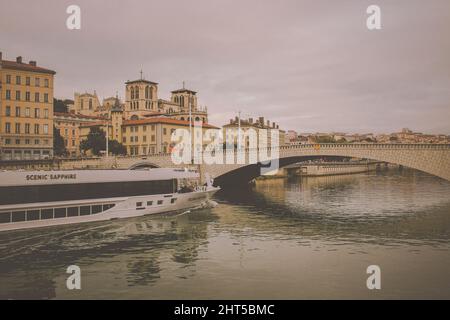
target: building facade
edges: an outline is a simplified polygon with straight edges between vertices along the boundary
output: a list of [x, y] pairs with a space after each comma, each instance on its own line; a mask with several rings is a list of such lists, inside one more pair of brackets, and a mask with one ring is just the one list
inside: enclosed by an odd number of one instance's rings
[[54, 79], [55, 71], [37, 66], [36, 61], [23, 62], [22, 56], [17, 57], [15, 61], [4, 60], [0, 51], [0, 160], [16, 160], [43, 159], [53, 157], [53, 111]]
[[[288, 144], [287, 134], [284, 130], [279, 129], [279, 125], [273, 122], [271, 123], [269, 120], [265, 121], [264, 116], [254, 120], [253, 118], [241, 119], [235, 116], [235, 119], [230, 119], [229, 123], [223, 126], [223, 135], [224, 143], [229, 147], [238, 145], [239, 137], [239, 128], [240, 132], [241, 145], [246, 148], [250, 148], [256, 143], [258, 147], [264, 145], [259, 142], [260, 134], [261, 129], [266, 132], [267, 136], [265, 143], [267, 147], [272, 147], [271, 135], [270, 130], [278, 130], [278, 145], [283, 146]], [[251, 132], [251, 128], [256, 134], [256, 140], [252, 142]]]
[[97, 95], [95, 90], [93, 94], [85, 92], [81, 94], [76, 92], [74, 95], [74, 104], [72, 109], [69, 109], [70, 112], [77, 113], [88, 116], [95, 116], [97, 111], [101, 106]]
[[55, 127], [59, 130], [60, 134], [64, 140], [65, 145], [67, 152], [67, 156], [74, 157], [80, 156], [80, 135], [81, 137], [80, 128], [83, 125], [87, 125], [91, 123], [96, 123], [102, 119], [98, 117], [92, 116], [86, 116], [81, 114], [71, 113], [60, 113], [54, 112], [54, 123]]

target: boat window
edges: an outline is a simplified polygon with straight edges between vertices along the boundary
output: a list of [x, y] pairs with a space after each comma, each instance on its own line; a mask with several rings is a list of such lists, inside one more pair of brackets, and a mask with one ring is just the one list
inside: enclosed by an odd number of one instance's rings
[[80, 215], [89, 215], [91, 212], [91, 206], [81, 206], [80, 209]]
[[4, 213], [0, 213], [0, 223], [7, 223], [11, 222], [11, 213], [9, 212], [2, 212]]
[[18, 222], [25, 221], [25, 211], [15, 211], [17, 212], [12, 212], [12, 222]]
[[142, 202], [136, 202], [136, 207], [142, 207]]
[[177, 198], [172, 198], [171, 201], [172, 204], [176, 202]]
[[157, 203], [159, 205], [163, 204], [163, 200], [158, 200]]
[[54, 217], [57, 218], [65, 218], [66, 216], [66, 208], [55, 208], [54, 211]]
[[93, 205], [92, 208], [92, 214], [94, 214], [102, 212], [102, 206], [100, 205]]
[[103, 207], [103, 211], [109, 210], [109, 209], [114, 207], [116, 205], [114, 204], [104, 204]]
[[44, 219], [52, 219], [53, 217], [53, 209], [42, 209], [41, 212], [41, 220]]
[[0, 187], [0, 205], [20, 203], [24, 202], [23, 195], [27, 193], [26, 202], [43, 202], [105, 198], [117, 197], [136, 196], [154, 194], [169, 194], [175, 192], [176, 183], [174, 178], [169, 180], [149, 181], [102, 182], [98, 183], [67, 184], [51, 185], [36, 185], [16, 186]]
[[147, 206], [152, 206], [153, 205], [153, 201], [147, 201]]
[[67, 216], [69, 217], [78, 216], [79, 214], [79, 207], [70, 207], [68, 208], [67, 209]]
[[39, 220], [40, 218], [40, 211], [38, 210], [28, 210], [27, 213], [27, 221]]

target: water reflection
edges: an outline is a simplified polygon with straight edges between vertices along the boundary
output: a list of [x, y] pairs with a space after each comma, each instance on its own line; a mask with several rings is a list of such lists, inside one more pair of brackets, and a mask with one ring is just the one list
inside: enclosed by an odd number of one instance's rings
[[[448, 266], [450, 262], [450, 183], [416, 171], [401, 171], [389, 170], [375, 173], [341, 176], [259, 181], [254, 187], [244, 186], [218, 193], [216, 199], [220, 206], [179, 215], [175, 214], [143, 217], [132, 219], [0, 233], [0, 298], [172, 298], [176, 299], [237, 298], [287, 298], [370, 297], [365, 287], [365, 268], [374, 261], [391, 271], [386, 276], [393, 287], [382, 292], [383, 297], [450, 297]], [[82, 271], [82, 290], [76, 292], [66, 290], [66, 267], [73, 264], [80, 266]]]
[[[2, 285], [0, 291], [0, 298], [54, 298], [56, 295], [53, 287], [51, 278], [61, 276], [61, 270], [65, 270], [70, 265], [75, 264], [81, 267], [94, 263], [101, 265], [105, 273], [109, 272], [108, 263], [126, 262], [126, 273], [127, 285], [149, 285], [159, 278], [161, 270], [160, 264], [161, 254], [170, 251], [173, 261], [179, 264], [181, 268], [194, 265], [198, 255], [198, 247], [207, 244], [207, 223], [218, 218], [209, 211], [203, 210], [185, 214], [149, 216], [132, 219], [39, 229], [8, 232], [0, 234], [0, 281]], [[35, 293], [31, 288], [47, 288], [50, 290]], [[23, 277], [24, 272], [29, 276]]]

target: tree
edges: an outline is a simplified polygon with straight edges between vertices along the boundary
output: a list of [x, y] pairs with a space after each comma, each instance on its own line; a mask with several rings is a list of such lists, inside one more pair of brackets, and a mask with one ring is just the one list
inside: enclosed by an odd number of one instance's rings
[[53, 108], [54, 112], [67, 113], [68, 111], [67, 100], [62, 100], [54, 98], [53, 101]]
[[[106, 135], [104, 131], [98, 127], [92, 127], [88, 135], [86, 140], [81, 141], [80, 146], [80, 150], [84, 152], [90, 150], [94, 155], [99, 156], [101, 153], [106, 151]], [[116, 140], [108, 140], [108, 146], [109, 152], [115, 155], [126, 155], [126, 147], [124, 146]]]
[[67, 151], [63, 137], [60, 135], [60, 131], [54, 125], [53, 130], [53, 136], [54, 136], [53, 140], [53, 144], [54, 154], [57, 156], [62, 156], [67, 155]]

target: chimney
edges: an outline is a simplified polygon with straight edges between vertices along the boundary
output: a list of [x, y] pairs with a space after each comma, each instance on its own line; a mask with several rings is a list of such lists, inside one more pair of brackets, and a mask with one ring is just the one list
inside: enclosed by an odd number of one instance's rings
[[34, 61], [30, 60], [29, 63], [31, 66], [36, 66], [36, 61]]
[[270, 122], [271, 121], [267, 120], [267, 127], [271, 128], [270, 127]]
[[279, 125], [276, 125], [276, 129], [279, 129]]
[[16, 58], [16, 62], [18, 63], [22, 63], [22, 58], [23, 57], [19, 56], [17, 57]]
[[259, 123], [262, 127], [264, 124], [264, 117], [259, 117]]
[[274, 121], [272, 124], [272, 128], [275, 129], [276, 128], [276, 124]]
[[253, 118], [249, 118], [248, 121], [250, 124], [253, 124]]
[[2, 52], [0, 50], [0, 63], [2, 60]]

